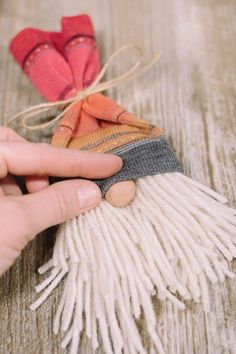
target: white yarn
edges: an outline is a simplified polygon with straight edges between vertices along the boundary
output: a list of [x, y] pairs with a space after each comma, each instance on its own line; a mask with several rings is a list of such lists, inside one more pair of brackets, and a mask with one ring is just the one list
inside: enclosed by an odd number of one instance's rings
[[53, 328], [56, 334], [61, 330], [67, 332], [62, 343], [63, 349], [70, 344], [70, 354], [77, 354], [81, 335], [84, 330], [94, 350], [97, 350], [100, 340], [106, 354], [139, 353], [145, 354], [146, 350], [143, 346], [138, 328], [135, 320], [143, 314], [150, 339], [152, 351], [155, 347], [158, 353], [163, 354], [164, 350], [156, 330], [157, 319], [153, 309], [152, 296], [156, 295], [161, 301], [168, 299], [180, 309], [184, 309], [184, 303], [177, 299], [201, 301], [206, 311], [210, 309], [208, 282], [224, 281], [225, 277], [234, 277], [226, 262], [236, 256], [236, 211], [225, 205], [226, 199], [210, 189], [178, 172], [142, 178], [137, 181], [137, 195], [129, 207], [117, 209], [104, 201], [95, 209], [64, 223], [59, 229], [52, 259], [39, 269], [40, 274], [52, 271], [43, 282], [35, 288], [43, 294], [30, 308], [37, 309], [47, 298], [65, 275], [65, 287], [55, 316]]

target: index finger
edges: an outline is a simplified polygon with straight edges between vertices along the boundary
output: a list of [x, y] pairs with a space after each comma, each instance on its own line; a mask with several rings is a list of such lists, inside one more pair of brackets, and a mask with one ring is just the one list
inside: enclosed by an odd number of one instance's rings
[[92, 178], [104, 178], [112, 175], [120, 170], [122, 166], [122, 160], [117, 156], [106, 154], [60, 148], [54, 147], [48, 144], [38, 144], [22, 141], [2, 141], [0, 144], [0, 178], [5, 177], [9, 173], [16, 175], [24, 176], [28, 175], [39, 176], [77, 177]]

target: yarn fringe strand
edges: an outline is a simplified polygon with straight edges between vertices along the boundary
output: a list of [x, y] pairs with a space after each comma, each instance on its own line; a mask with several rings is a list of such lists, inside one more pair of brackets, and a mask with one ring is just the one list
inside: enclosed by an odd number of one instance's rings
[[64, 223], [59, 229], [52, 259], [39, 269], [40, 274], [47, 273], [47, 278], [36, 287], [37, 292], [43, 293], [31, 307], [34, 311], [44, 302], [61, 280], [65, 277], [64, 290], [54, 320], [53, 329], [56, 334], [61, 330], [66, 332], [62, 345], [63, 349], [70, 344], [70, 354], [77, 354], [82, 330], [86, 332], [86, 336], [90, 339], [93, 350], [98, 348], [100, 337], [106, 354], [121, 354], [124, 350], [128, 353], [146, 353], [135, 320], [143, 314], [152, 344], [160, 354], [165, 352], [156, 330], [157, 322], [152, 303], [152, 296], [156, 295], [161, 301], [168, 299], [181, 310], [185, 309], [184, 300], [202, 301], [205, 311], [209, 311], [210, 305], [208, 290], [208, 283], [223, 282], [226, 276], [231, 278], [235, 275], [230, 271], [227, 261], [231, 261], [236, 255], [236, 211], [226, 205], [227, 200], [217, 193], [180, 173], [168, 173], [163, 175], [151, 176], [137, 180], [137, 195], [130, 206], [118, 209], [103, 201], [97, 208]]

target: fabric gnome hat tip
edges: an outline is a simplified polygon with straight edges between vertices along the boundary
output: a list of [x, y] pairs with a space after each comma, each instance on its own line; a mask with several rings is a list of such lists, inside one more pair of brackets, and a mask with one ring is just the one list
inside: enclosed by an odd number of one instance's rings
[[60, 32], [49, 32], [50, 38], [56, 50], [57, 50], [61, 53], [63, 53], [63, 52], [62, 48], [63, 49], [61, 45], [62, 37], [62, 33]]
[[63, 17], [61, 20], [61, 25], [62, 29], [61, 33], [51, 33], [51, 38], [55, 48], [65, 57], [72, 70], [74, 78], [75, 86], [78, 91], [85, 87], [89, 86], [94, 80], [100, 70], [100, 59], [99, 52], [97, 48], [93, 25], [89, 16], [85, 14], [81, 15], [69, 17]]
[[93, 25], [90, 18], [87, 14], [82, 14], [84, 15], [80, 15], [69, 17], [62, 17], [61, 21], [61, 25], [62, 31], [60, 32], [50, 32], [50, 37], [52, 41], [54, 46], [57, 50], [63, 54], [64, 54], [64, 51], [65, 47], [68, 43], [74, 37], [85, 36], [90, 37], [94, 37], [94, 30]]
[[[62, 32], [68, 34], [66, 35], [70, 36], [74, 34], [77, 34], [85, 36], [89, 36], [94, 37], [94, 29], [90, 16], [86, 14], [81, 14], [83, 15], [79, 15], [70, 17], [62, 17], [61, 22]], [[79, 29], [79, 34], [78, 32]]]

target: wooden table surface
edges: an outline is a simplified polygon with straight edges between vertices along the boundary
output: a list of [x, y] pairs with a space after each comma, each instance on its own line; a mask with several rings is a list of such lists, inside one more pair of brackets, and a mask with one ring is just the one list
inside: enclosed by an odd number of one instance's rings
[[[181, 160], [187, 173], [197, 180], [209, 185], [229, 198], [231, 205], [235, 206], [236, 194], [236, 60], [236, 0], [101, 0], [97, 1], [55, 0], [38, 1], [34, 0], [0, 0], [0, 31], [1, 35], [0, 70], [0, 105], [2, 124], [13, 114], [33, 104], [39, 103], [41, 99], [8, 52], [8, 44], [13, 35], [26, 26], [32, 26], [50, 30], [59, 30], [59, 23], [61, 15], [73, 15], [85, 12], [92, 15], [103, 60], [109, 57], [114, 50], [127, 43], [135, 43], [144, 48], [147, 58], [158, 50], [162, 50], [162, 57], [158, 65], [139, 79], [109, 91], [109, 95], [139, 115], [158, 123], [164, 128], [172, 146]], [[41, 280], [36, 271], [39, 265], [49, 258], [52, 251], [53, 241], [52, 232], [45, 232], [29, 245], [15, 265], [0, 281], [0, 354], [60, 354], [65, 353], [60, 347], [60, 336], [54, 336], [52, 332], [52, 319], [63, 287], [61, 285], [36, 313], [29, 311], [29, 305], [35, 298], [34, 286]], [[236, 281], [232, 280], [211, 287], [211, 312], [205, 315], [200, 304], [189, 303], [186, 310], [182, 312], [178, 311], [169, 303], [157, 303], [158, 327], [167, 354], [205, 354], [236, 353]], [[51, 132], [47, 131], [40, 134], [29, 135], [25, 130], [17, 130], [30, 139], [48, 141]], [[92, 353], [84, 338], [80, 353]], [[118, 73], [121, 66], [118, 62], [106, 77]]]

